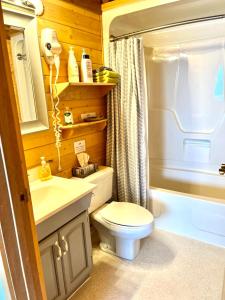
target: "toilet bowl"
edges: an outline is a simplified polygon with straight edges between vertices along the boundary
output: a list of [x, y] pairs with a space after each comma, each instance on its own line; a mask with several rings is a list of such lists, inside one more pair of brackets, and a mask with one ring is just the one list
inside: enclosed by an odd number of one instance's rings
[[144, 238], [150, 235], [153, 229], [153, 224], [154, 220], [152, 214], [146, 209], [136, 204], [127, 202], [113, 202], [106, 204], [106, 202], [112, 198], [113, 169], [109, 167], [100, 167], [99, 171], [82, 179], [72, 178], [78, 180], [84, 180], [97, 185], [94, 190], [89, 211], [91, 218], [91, 222], [98, 232], [100, 239], [100, 248], [104, 251], [123, 258], [131, 260], [136, 257], [140, 249], [140, 239]]
[[112, 202], [109, 204], [107, 204], [91, 214], [91, 219], [100, 236], [100, 248], [104, 251], [118, 256], [130, 260], [134, 259], [137, 255], [140, 249], [140, 239], [144, 238], [148, 236], [152, 233], [153, 229], [153, 217], [151, 213], [144, 208], [132, 203], [124, 202]]

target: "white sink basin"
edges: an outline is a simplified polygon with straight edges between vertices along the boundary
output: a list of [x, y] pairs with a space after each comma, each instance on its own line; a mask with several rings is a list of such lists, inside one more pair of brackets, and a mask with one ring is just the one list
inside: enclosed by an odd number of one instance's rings
[[44, 181], [37, 180], [31, 183], [30, 184], [31, 195], [34, 215], [35, 223], [38, 224], [69, 205], [83, 197], [92, 191], [95, 187], [95, 185], [90, 183], [72, 180], [54, 176], [50, 180]]
[[59, 198], [65, 197], [65, 193], [68, 192], [63, 188], [57, 186], [51, 185], [47, 185], [49, 186], [45, 186], [32, 190], [31, 195], [32, 193], [32, 201], [33, 203], [36, 202], [38, 203], [47, 201], [49, 199], [55, 200]]

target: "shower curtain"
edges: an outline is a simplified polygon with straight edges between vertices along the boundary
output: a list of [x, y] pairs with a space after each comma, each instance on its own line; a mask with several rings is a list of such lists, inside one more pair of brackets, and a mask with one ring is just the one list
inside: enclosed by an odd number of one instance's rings
[[107, 165], [111, 166], [114, 170], [114, 199], [120, 201], [132, 202], [140, 205], [144, 207], [148, 207], [147, 169], [147, 144], [146, 121], [147, 105], [145, 88], [144, 50], [142, 40], [137, 38], [130, 38], [110, 43], [109, 50], [109, 66], [120, 74], [120, 81], [116, 88], [111, 91], [108, 97], [107, 108], [108, 125], [107, 130]]

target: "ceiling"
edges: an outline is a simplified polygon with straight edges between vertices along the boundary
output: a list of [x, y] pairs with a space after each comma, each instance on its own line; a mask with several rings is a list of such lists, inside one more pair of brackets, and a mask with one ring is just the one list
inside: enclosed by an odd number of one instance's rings
[[100, 14], [102, 13], [101, 8], [101, 4], [109, 2], [115, 0], [82, 0], [84, 1], [78, 0], [63, 0], [66, 2], [74, 3], [76, 5], [91, 11], [93, 11]]

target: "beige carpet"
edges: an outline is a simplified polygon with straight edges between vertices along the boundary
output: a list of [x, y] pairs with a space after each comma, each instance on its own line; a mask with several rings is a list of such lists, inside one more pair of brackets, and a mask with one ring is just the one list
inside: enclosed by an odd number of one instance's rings
[[103, 252], [97, 248], [94, 248], [93, 257], [94, 264], [91, 279], [71, 298], [74, 300], [151, 300], [222, 300], [225, 263], [225, 249], [212, 246], [193, 240], [182, 237], [166, 232], [157, 230], [151, 237], [143, 241], [141, 250], [137, 258], [131, 262], [115, 257]]

